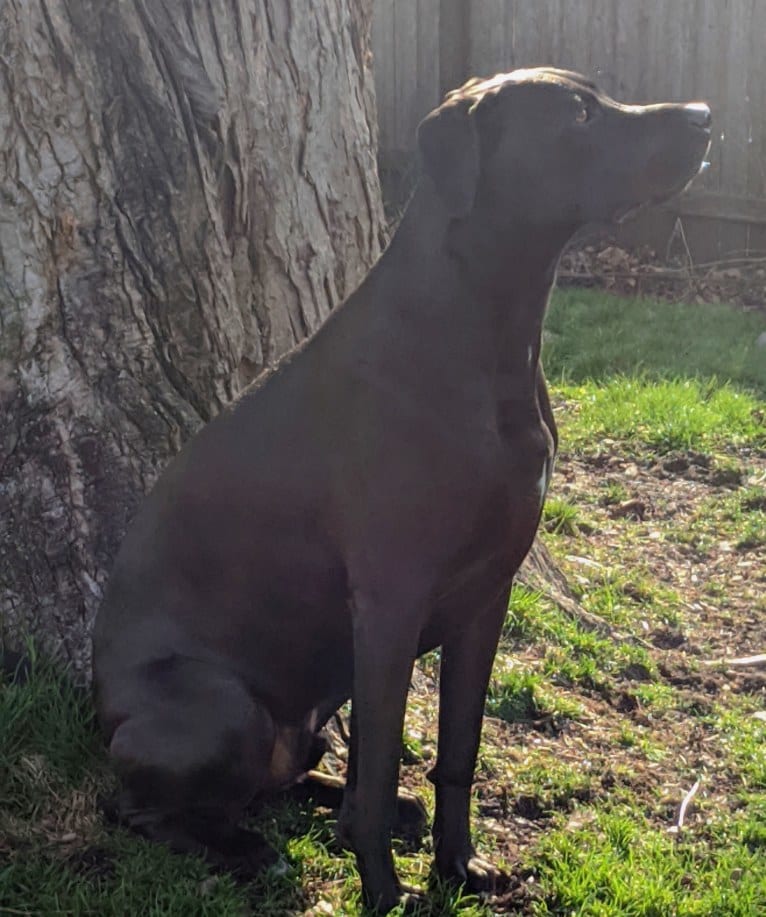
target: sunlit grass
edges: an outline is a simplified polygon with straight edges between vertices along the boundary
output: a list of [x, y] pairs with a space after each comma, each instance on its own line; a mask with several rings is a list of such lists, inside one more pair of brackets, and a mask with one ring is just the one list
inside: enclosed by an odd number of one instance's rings
[[639, 811], [622, 807], [614, 810], [591, 810], [591, 819], [579, 827], [570, 828], [566, 824], [545, 836], [536, 852], [533, 867], [544, 894], [531, 912], [537, 916], [574, 914], [589, 917], [627, 915], [631, 917], [749, 917], [766, 912], [766, 883], [763, 879], [764, 859], [763, 850], [748, 841], [758, 824], [751, 819], [739, 820], [728, 829], [714, 833], [704, 842], [678, 841], [670, 833], [651, 827]]
[[543, 649], [541, 672], [555, 684], [569, 687], [576, 685], [590, 689], [605, 690], [614, 678], [623, 677], [651, 680], [655, 675], [655, 666], [646, 649], [628, 642], [620, 643], [586, 628], [550, 603], [540, 599], [533, 601], [534, 594], [518, 587], [514, 591], [503, 633], [504, 645], [508, 648], [539, 643]]
[[618, 442], [624, 446], [645, 447], [663, 453], [678, 450], [714, 451], [746, 446], [766, 447], [766, 428], [763, 417], [763, 405], [755, 398], [728, 385], [694, 379], [656, 380], [646, 377], [614, 377], [603, 383], [562, 384], [555, 387], [556, 394], [567, 403], [567, 409], [560, 414], [560, 429], [563, 448], [567, 451], [601, 452]]

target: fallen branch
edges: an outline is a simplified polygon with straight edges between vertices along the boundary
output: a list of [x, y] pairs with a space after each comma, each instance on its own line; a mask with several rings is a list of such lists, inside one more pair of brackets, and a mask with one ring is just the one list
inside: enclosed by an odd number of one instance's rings
[[704, 664], [710, 666], [725, 666], [737, 668], [755, 667], [756, 668], [766, 668], [766, 653], [730, 659], [710, 660], [704, 660]]

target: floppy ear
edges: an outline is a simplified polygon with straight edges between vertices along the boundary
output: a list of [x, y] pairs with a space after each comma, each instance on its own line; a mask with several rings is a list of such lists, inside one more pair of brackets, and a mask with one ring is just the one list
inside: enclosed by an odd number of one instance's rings
[[447, 101], [425, 118], [418, 127], [417, 137], [424, 169], [432, 180], [451, 217], [459, 218], [467, 216], [473, 207], [478, 183], [480, 167], [479, 136], [472, 110], [476, 100], [461, 98]]

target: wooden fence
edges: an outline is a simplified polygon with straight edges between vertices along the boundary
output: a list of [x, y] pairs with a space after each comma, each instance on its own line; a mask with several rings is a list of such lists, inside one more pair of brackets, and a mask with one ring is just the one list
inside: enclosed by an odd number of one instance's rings
[[649, 241], [661, 252], [681, 225], [695, 261], [711, 260], [735, 253], [766, 253], [766, 0], [376, 0], [373, 38], [383, 163], [395, 166], [412, 159], [416, 123], [438, 103], [443, 93], [473, 75], [487, 75], [520, 67], [548, 64], [584, 71], [618, 99], [629, 101], [707, 100], [713, 107], [715, 127], [710, 169], [692, 191], [661, 212], [642, 218], [630, 231], [634, 241]]

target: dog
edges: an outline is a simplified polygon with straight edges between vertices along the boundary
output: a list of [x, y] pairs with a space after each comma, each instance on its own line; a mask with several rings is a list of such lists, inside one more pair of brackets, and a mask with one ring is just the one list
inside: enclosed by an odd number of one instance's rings
[[450, 95], [417, 129], [423, 175], [389, 248], [359, 286], [310, 341], [195, 436], [168, 467], [137, 514], [119, 552], [94, 629], [94, 679], [99, 719], [122, 784], [121, 817], [129, 826], [178, 850], [202, 852], [213, 861], [257, 865], [272, 858], [261, 837], [236, 825], [250, 799], [302, 780], [323, 754], [322, 727], [342, 703], [352, 698], [349, 762], [337, 833], [355, 850], [365, 902], [385, 913], [403, 900], [391, 852], [404, 712], [413, 663], [419, 655], [440, 646], [440, 707], [433, 832], [436, 872], [475, 891], [492, 890], [499, 872], [474, 851], [469, 824], [469, 802], [487, 687], [515, 573], [533, 543], [554, 461], [557, 435], [540, 360], [542, 324], [559, 257], [567, 241], [585, 225], [617, 221], [642, 205], [664, 201], [684, 188], [698, 172], [711, 140], [711, 115], [707, 104], [621, 105], [574, 72], [543, 67], [472, 80]]

